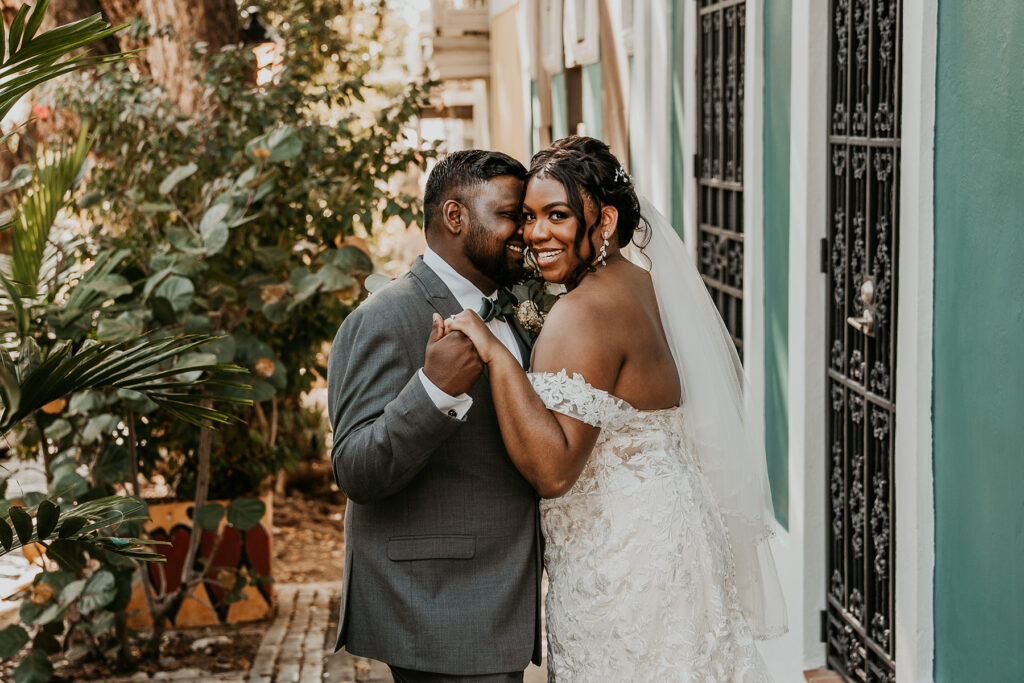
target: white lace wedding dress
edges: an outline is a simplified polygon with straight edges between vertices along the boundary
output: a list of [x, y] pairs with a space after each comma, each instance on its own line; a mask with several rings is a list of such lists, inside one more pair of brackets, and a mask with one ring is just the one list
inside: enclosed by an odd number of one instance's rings
[[581, 375], [568, 376], [564, 370], [559, 373], [530, 373], [531, 383], [548, 408], [601, 428], [599, 439], [579, 479], [565, 496], [541, 502], [549, 590], [546, 602], [549, 680], [558, 682], [761, 682], [770, 680], [738, 603], [728, 536], [688, 436], [684, 408], [644, 411], [588, 384]]

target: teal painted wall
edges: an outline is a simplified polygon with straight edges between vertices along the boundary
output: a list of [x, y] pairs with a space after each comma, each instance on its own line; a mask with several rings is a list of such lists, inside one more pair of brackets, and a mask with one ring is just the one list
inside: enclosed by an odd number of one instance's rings
[[551, 90], [552, 122], [552, 141], [568, 136], [568, 131], [567, 96], [566, 91], [565, 76], [564, 71], [551, 76]]
[[934, 203], [934, 389], [935, 580], [934, 584], [935, 680], [941, 683], [969, 681], [1004, 682], [1024, 680], [1024, 256], [1024, 52], [1024, 4], [1017, 0], [962, 1], [941, 0], [938, 6]]
[[602, 86], [601, 84], [602, 72], [601, 61], [582, 67], [582, 80], [583, 120], [586, 126], [587, 135], [601, 140], [603, 134]]
[[672, 62], [670, 86], [671, 90], [670, 135], [671, 152], [670, 161], [671, 184], [670, 195], [672, 225], [685, 241], [684, 228], [687, 211], [695, 212], [695, 207], [687, 207], [684, 201], [684, 185], [687, 172], [692, 174], [692, 163], [687, 163], [686, 159], [692, 157], [696, 150], [684, 150], [685, 130], [686, 123], [683, 94], [685, 80], [695, 75], [686, 72], [684, 60], [684, 12], [689, 11], [696, 12], [691, 3], [672, 3], [671, 15], [672, 27]]
[[764, 57], [765, 63], [763, 150], [764, 197], [764, 250], [765, 390], [765, 428], [767, 461], [776, 518], [783, 526], [788, 527], [788, 343], [789, 211], [790, 92], [791, 72], [791, 0], [777, 0], [765, 4], [764, 31]]

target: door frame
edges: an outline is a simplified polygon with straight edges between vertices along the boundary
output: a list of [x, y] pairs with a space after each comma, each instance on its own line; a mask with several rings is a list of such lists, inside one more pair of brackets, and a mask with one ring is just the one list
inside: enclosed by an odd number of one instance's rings
[[903, 35], [902, 140], [898, 313], [895, 450], [896, 506], [896, 661], [897, 680], [928, 681], [933, 680], [934, 642], [933, 600], [934, 566], [934, 511], [932, 394], [933, 375], [934, 191], [934, 162], [935, 86], [938, 0], [903, 0]]
[[[824, 648], [819, 638], [819, 611], [824, 609], [826, 589], [825, 548], [825, 441], [825, 277], [819, 269], [820, 245], [827, 223], [828, 38], [831, 24], [828, 3], [817, 0], [792, 0], [789, 335], [789, 440], [790, 529], [777, 537], [775, 547], [789, 604], [791, 630], [789, 651], [805, 669], [824, 665]], [[903, 0], [903, 22], [900, 202], [897, 311], [895, 465], [896, 509], [896, 673], [899, 681], [931, 681], [933, 676], [934, 643], [933, 622], [934, 519], [932, 440], [933, 182], [937, 0]]]

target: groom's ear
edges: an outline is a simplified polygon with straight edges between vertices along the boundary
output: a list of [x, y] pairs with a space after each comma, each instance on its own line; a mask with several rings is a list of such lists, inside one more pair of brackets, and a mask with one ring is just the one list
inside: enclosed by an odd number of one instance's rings
[[442, 224], [444, 230], [453, 236], [461, 233], [463, 225], [463, 213], [464, 207], [459, 201], [452, 199], [448, 199], [442, 204], [441, 211]]

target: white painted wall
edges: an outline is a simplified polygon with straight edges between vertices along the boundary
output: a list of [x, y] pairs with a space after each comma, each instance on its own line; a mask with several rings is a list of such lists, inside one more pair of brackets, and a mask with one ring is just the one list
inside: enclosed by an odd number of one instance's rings
[[670, 0], [637, 0], [634, 9], [635, 91], [637, 95], [630, 112], [636, 158], [632, 159], [640, 190], [662, 214], [671, 217], [671, 180], [670, 87], [672, 47]]
[[932, 423], [933, 248], [935, 83], [938, 0], [903, 0], [903, 70], [899, 250], [895, 449], [896, 509], [896, 681], [931, 681], [933, 676], [934, 644], [933, 598], [934, 558], [934, 525]]

